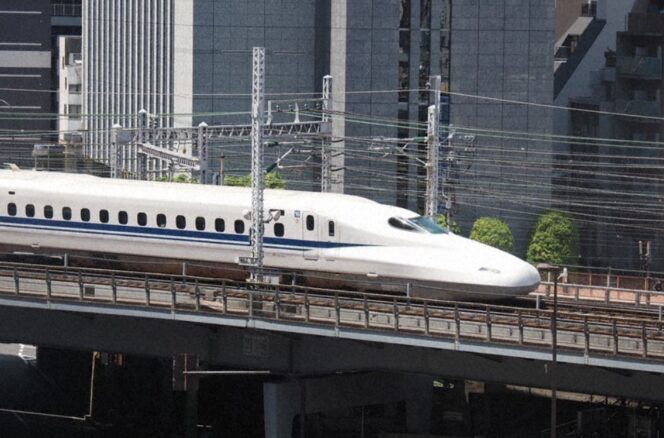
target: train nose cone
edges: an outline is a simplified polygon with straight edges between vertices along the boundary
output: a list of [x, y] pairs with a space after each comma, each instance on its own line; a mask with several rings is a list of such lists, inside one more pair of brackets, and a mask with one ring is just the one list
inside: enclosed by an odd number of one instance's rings
[[515, 284], [523, 287], [531, 291], [535, 289], [541, 280], [539, 272], [536, 268], [528, 263], [523, 262], [521, 267], [515, 274]]

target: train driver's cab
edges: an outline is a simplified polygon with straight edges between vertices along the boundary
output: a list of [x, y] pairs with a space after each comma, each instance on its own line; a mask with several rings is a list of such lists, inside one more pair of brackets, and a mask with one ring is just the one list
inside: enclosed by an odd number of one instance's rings
[[405, 231], [435, 234], [448, 234], [448, 229], [439, 225], [429, 217], [423, 216], [418, 216], [408, 219], [401, 217], [390, 217], [387, 223], [394, 228]]

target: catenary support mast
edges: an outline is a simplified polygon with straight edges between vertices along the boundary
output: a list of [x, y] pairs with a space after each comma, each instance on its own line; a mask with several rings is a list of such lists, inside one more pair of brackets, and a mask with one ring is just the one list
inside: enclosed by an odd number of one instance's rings
[[427, 173], [426, 200], [425, 211], [427, 216], [434, 218], [438, 213], [438, 209], [440, 193], [440, 149], [439, 132], [440, 110], [440, 90], [441, 76], [432, 76], [429, 83], [432, 95], [431, 104], [428, 109], [427, 140]]
[[251, 156], [252, 188], [252, 206], [251, 217], [252, 223], [250, 236], [252, 249], [251, 262], [251, 282], [263, 282], [263, 239], [264, 229], [263, 210], [264, 188], [263, 159], [263, 127], [264, 105], [265, 57], [265, 49], [261, 47], [253, 47], [252, 95], [252, 109], [251, 142], [252, 152]]

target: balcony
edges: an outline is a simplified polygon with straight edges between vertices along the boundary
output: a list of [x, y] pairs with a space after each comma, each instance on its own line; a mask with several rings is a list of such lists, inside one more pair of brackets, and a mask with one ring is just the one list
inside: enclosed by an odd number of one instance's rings
[[618, 75], [633, 77], [639, 79], [662, 80], [662, 60], [656, 57], [644, 57], [646, 56], [631, 57], [617, 56], [616, 71]]
[[627, 34], [652, 35], [660, 36], [664, 34], [664, 16], [662, 15], [651, 13], [629, 13], [627, 21]]
[[81, 17], [82, 13], [82, 8], [81, 4], [69, 4], [53, 3], [51, 13], [53, 17]]
[[654, 117], [652, 118], [639, 118], [629, 117], [630, 121], [645, 123], [659, 123], [661, 122], [660, 118], [662, 114], [662, 105], [660, 100], [616, 100], [616, 112], [632, 115], [637, 115], [649, 117]]

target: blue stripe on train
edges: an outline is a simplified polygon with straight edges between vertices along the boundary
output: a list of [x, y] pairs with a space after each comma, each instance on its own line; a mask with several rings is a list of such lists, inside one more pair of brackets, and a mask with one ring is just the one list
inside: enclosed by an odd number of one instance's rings
[[[46, 229], [73, 232], [80, 232], [88, 234], [125, 236], [169, 240], [186, 241], [204, 243], [220, 243], [238, 246], [246, 246], [250, 244], [248, 235], [231, 234], [225, 233], [167, 229], [169, 228], [157, 228], [84, 222], [54, 220], [16, 217], [0, 216], [0, 225], [16, 228], [23, 228], [39, 230]], [[264, 243], [268, 246], [282, 249], [301, 250], [318, 248], [322, 249], [361, 246], [365, 245], [348, 243], [328, 242], [271, 237], [264, 237]]]

